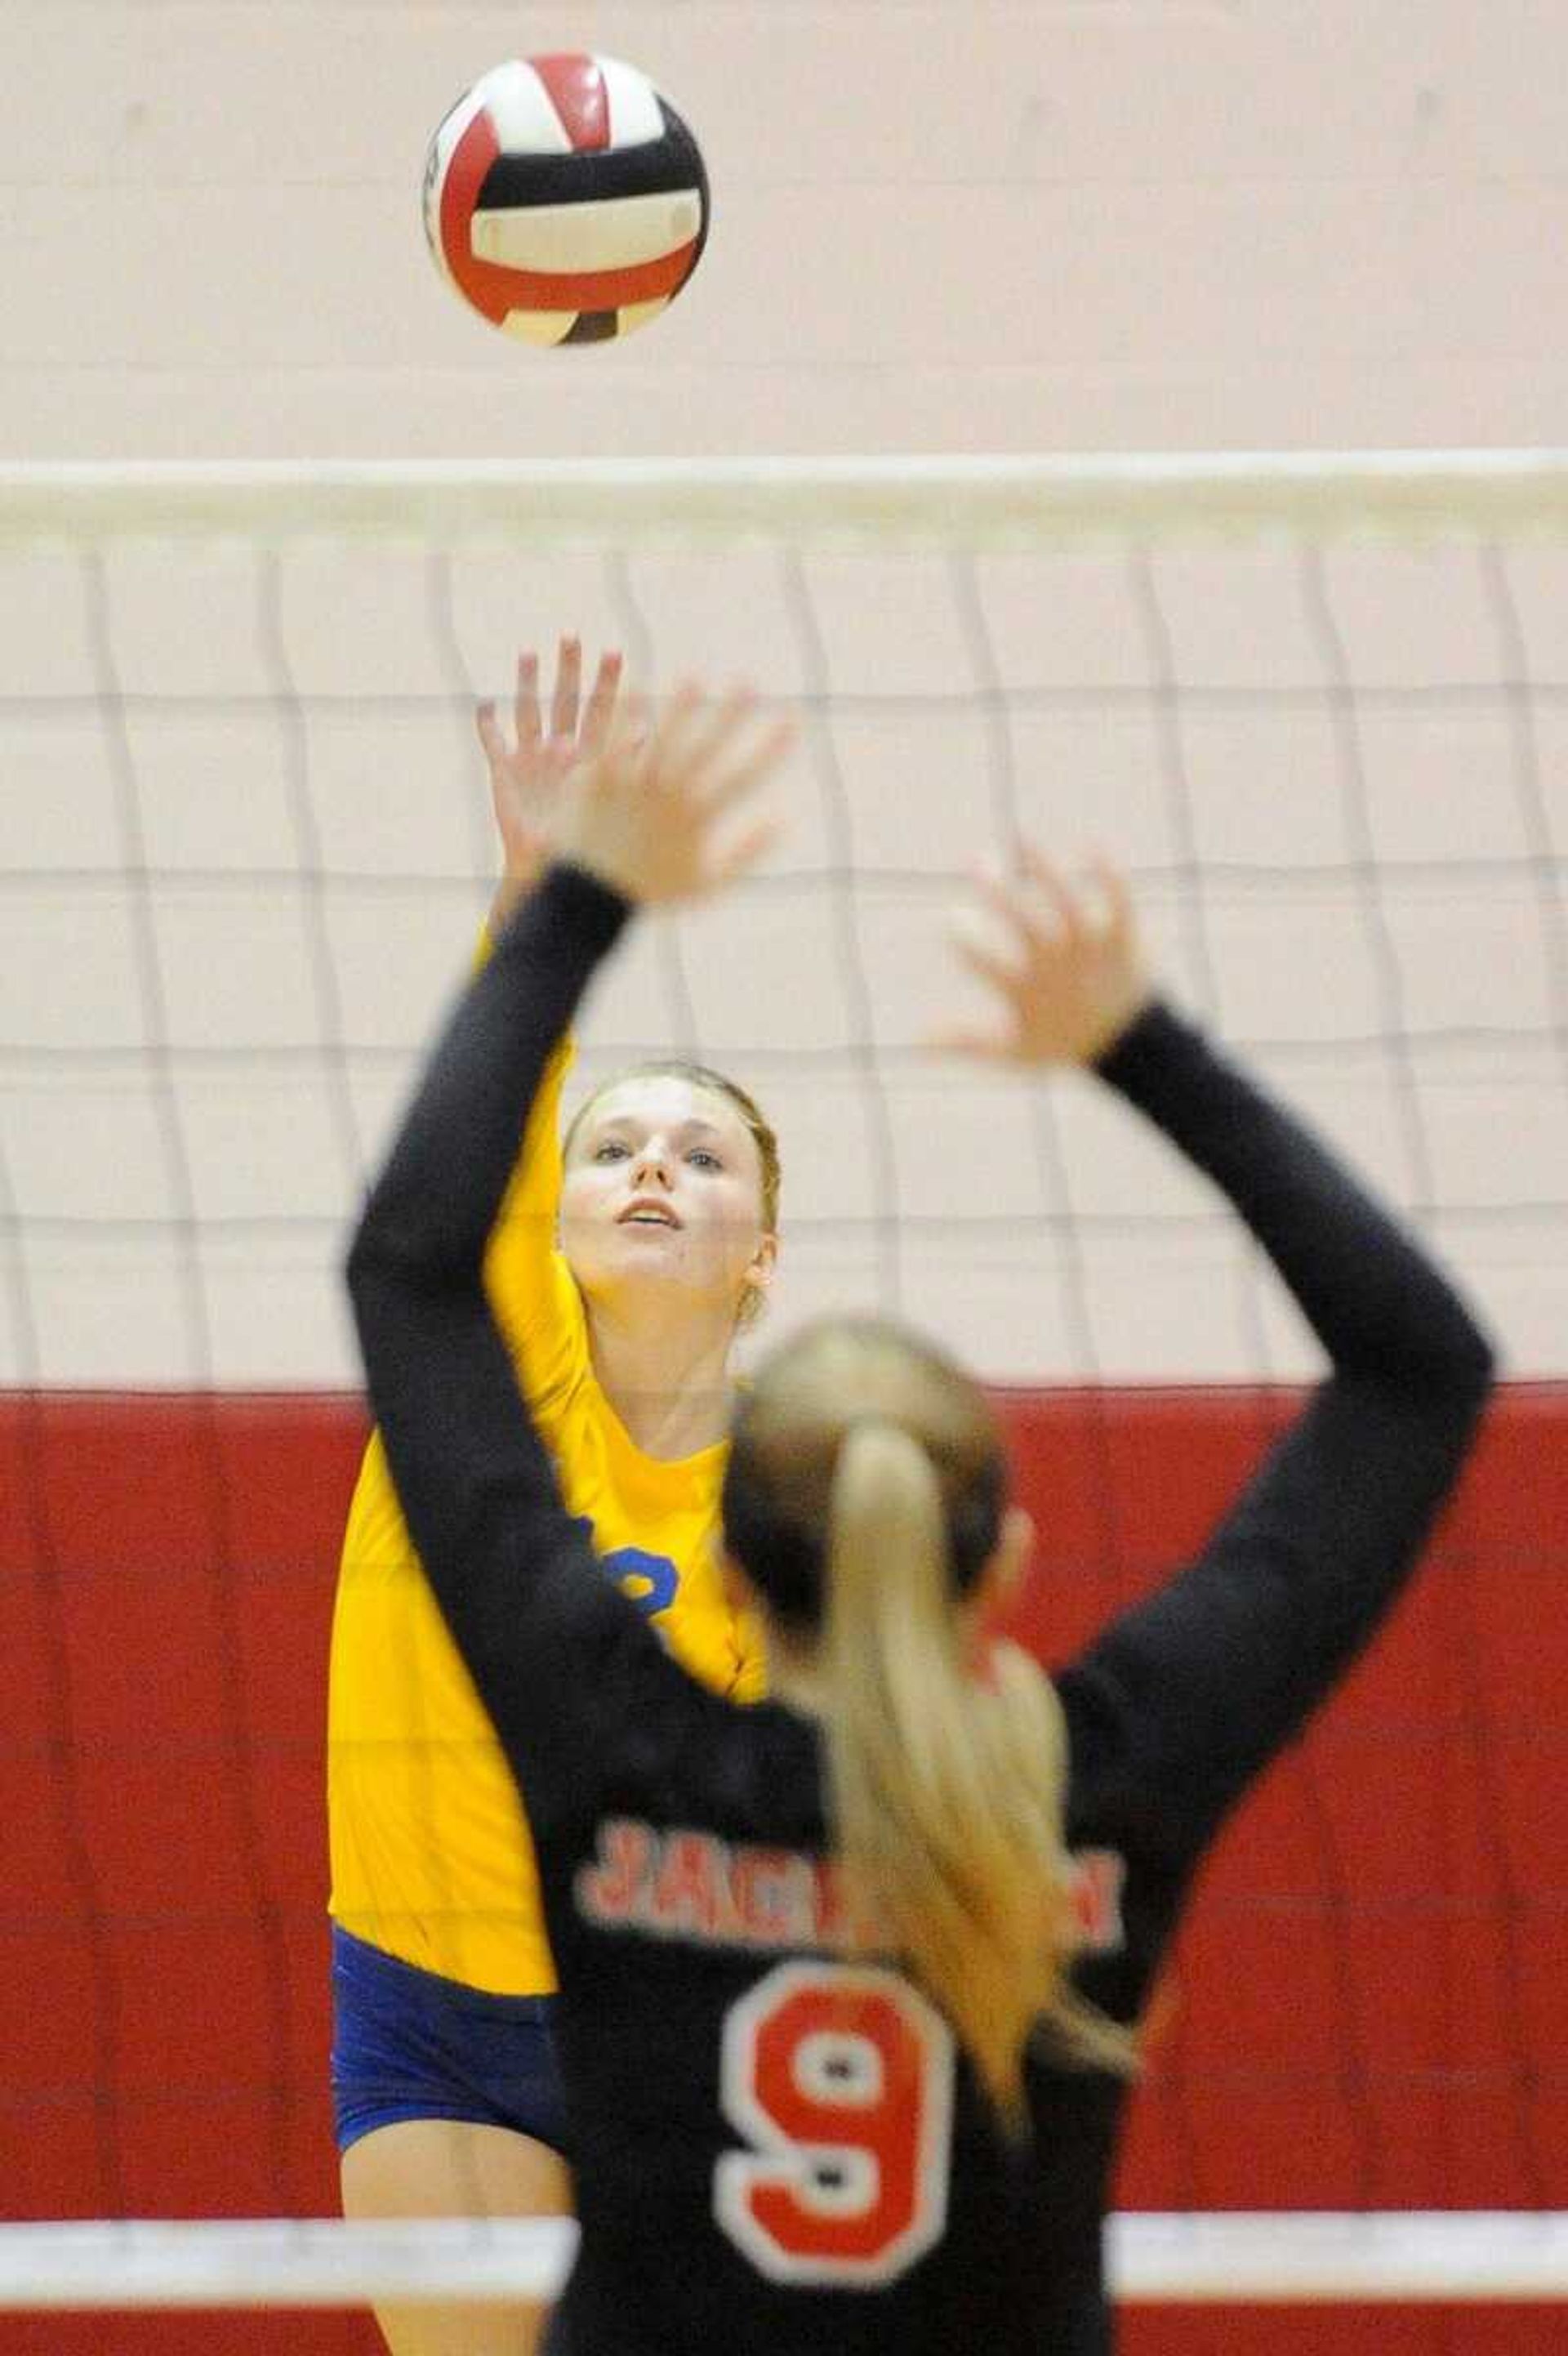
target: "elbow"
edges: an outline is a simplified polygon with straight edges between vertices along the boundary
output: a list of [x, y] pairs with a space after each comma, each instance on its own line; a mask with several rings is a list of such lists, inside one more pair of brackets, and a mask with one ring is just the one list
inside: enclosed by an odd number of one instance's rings
[[1491, 1335], [1464, 1301], [1455, 1295], [1452, 1324], [1432, 1354], [1429, 1378], [1444, 1394], [1478, 1417], [1497, 1382], [1499, 1353]]
[[1496, 1383], [1500, 1352], [1495, 1339], [1472, 1303], [1456, 1291], [1453, 1296], [1456, 1329], [1453, 1346], [1457, 1376], [1483, 1400]]
[[387, 1298], [388, 1264], [374, 1232], [363, 1219], [353, 1234], [343, 1264], [343, 1280], [367, 1382], [372, 1384], [382, 1314]]
[[421, 1256], [410, 1239], [400, 1235], [396, 1225], [379, 1210], [372, 1195], [353, 1233], [343, 1263], [343, 1281], [357, 1321], [363, 1326], [366, 1312], [419, 1287], [421, 1269]]
[[366, 1387], [377, 1421], [386, 1422], [389, 1385], [394, 1388], [410, 1355], [410, 1334], [418, 1333], [428, 1311], [416, 1270], [379, 1223], [368, 1215], [355, 1230], [343, 1262], [343, 1279]]
[[1447, 1423], [1456, 1419], [1468, 1425], [1479, 1415], [1497, 1380], [1498, 1353], [1491, 1336], [1456, 1291], [1445, 1282], [1439, 1291], [1429, 1294], [1421, 1317], [1402, 1319], [1398, 1333], [1383, 1335], [1359, 1367], [1337, 1359], [1340, 1373], [1359, 1371], [1418, 1408], [1424, 1405]]
[[1492, 1336], [1473, 1318], [1469, 1323], [1469, 1347], [1465, 1373], [1473, 1391], [1477, 1408], [1485, 1403], [1498, 1382], [1499, 1354]]
[[368, 1211], [360, 1219], [352, 1235], [343, 1264], [343, 1280], [350, 1301], [357, 1306], [386, 1265], [386, 1256], [373, 1218]]
[[443, 1239], [418, 1216], [405, 1215], [373, 1193], [353, 1234], [343, 1263], [343, 1280], [355, 1313], [362, 1322], [364, 1310], [401, 1301], [415, 1305], [483, 1294], [483, 1255], [466, 1250], [443, 1248]]

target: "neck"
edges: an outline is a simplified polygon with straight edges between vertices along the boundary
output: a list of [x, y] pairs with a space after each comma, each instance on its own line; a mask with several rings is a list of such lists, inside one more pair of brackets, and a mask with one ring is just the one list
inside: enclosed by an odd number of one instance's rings
[[721, 1324], [708, 1309], [672, 1317], [667, 1299], [644, 1319], [617, 1306], [589, 1304], [588, 1325], [592, 1363], [601, 1389], [635, 1445], [655, 1460], [674, 1461], [697, 1453], [728, 1437], [733, 1388], [729, 1361], [734, 1326], [727, 1312]]
[[784, 1703], [804, 1716], [820, 1719], [827, 1717], [827, 1695], [822, 1671], [814, 1655], [801, 1654], [780, 1640], [775, 1630], [769, 1626], [767, 1637], [768, 1689], [771, 1697]]

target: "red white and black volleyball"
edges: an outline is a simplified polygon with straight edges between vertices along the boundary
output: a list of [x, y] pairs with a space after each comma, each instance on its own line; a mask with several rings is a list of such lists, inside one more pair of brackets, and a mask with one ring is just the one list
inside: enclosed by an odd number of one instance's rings
[[424, 227], [437, 267], [459, 295], [493, 327], [526, 341], [549, 346], [604, 342], [630, 332], [658, 315], [687, 282], [701, 254], [709, 222], [709, 190], [700, 151], [685, 121], [636, 68], [606, 57], [563, 53], [506, 62], [484, 75], [446, 114], [430, 142], [424, 177]]

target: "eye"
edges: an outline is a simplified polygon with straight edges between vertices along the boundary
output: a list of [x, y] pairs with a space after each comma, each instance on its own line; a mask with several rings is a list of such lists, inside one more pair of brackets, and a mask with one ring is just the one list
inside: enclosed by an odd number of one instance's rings
[[688, 1155], [688, 1161], [695, 1166], [708, 1171], [721, 1172], [724, 1166], [720, 1157], [709, 1148], [693, 1148]]
[[604, 1140], [595, 1148], [591, 1158], [595, 1163], [606, 1163], [624, 1158], [628, 1151], [624, 1142], [614, 1140]]

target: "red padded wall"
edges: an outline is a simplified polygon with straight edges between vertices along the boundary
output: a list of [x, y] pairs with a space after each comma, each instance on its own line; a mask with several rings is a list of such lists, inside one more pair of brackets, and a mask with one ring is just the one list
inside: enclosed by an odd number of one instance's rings
[[[336, 1548], [364, 1430], [357, 1403], [341, 1398], [97, 1396], [0, 1398], [0, 1811], [5, 1862], [0, 1946], [0, 2141], [7, 2216], [331, 2214], [336, 2180], [325, 2087], [327, 2010], [322, 1762], [325, 1662]], [[1215, 1852], [1159, 1999], [1153, 2072], [1136, 2107], [1119, 2194], [1128, 2208], [1568, 2207], [1568, 1851], [1559, 1824], [1568, 1728], [1568, 1392], [1506, 1392], [1414, 1593], [1312, 1731], [1248, 1800]], [[1020, 1488], [1041, 1541], [1015, 1624], [1050, 1660], [1195, 1545], [1290, 1403], [1249, 1394], [1188, 1390], [1003, 1397]], [[1294, 2354], [1467, 2356], [1560, 2348], [1568, 2317], [1524, 2310], [1132, 2314], [1123, 2327], [1130, 2356]], [[362, 2318], [273, 2316], [116, 2319], [116, 2351], [371, 2351], [379, 2343]], [[0, 2351], [87, 2356], [105, 2341], [101, 2319], [0, 2318]]]

